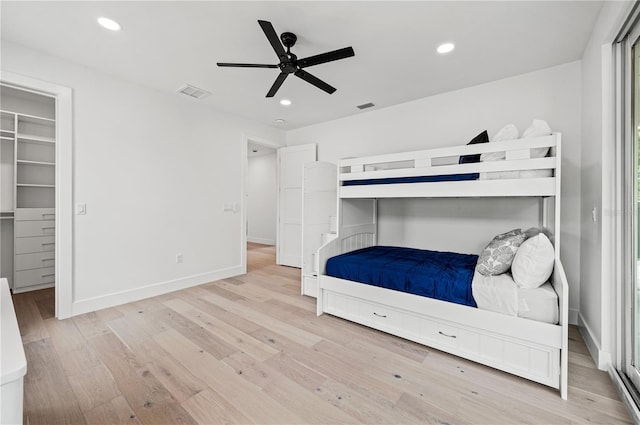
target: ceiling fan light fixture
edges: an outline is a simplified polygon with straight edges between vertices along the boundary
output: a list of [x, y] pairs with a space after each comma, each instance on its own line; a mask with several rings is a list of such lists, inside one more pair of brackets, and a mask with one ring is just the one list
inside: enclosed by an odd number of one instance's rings
[[287, 99], [281, 99], [280, 102], [281, 105], [284, 106], [290, 106], [292, 104], [291, 100]]
[[97, 21], [101, 26], [112, 31], [119, 31], [122, 29], [121, 25], [117, 22], [109, 18], [103, 17], [101, 17], [97, 19]]
[[439, 45], [436, 49], [438, 53], [442, 55], [450, 53], [455, 49], [455, 44], [450, 42], [449, 42]]

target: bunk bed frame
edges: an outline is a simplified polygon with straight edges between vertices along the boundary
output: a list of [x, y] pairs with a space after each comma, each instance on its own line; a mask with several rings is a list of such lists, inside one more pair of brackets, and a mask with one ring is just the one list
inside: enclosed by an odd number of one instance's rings
[[[338, 165], [338, 237], [320, 247], [316, 256], [319, 279], [317, 314], [327, 313], [395, 335], [559, 389], [562, 400], [567, 398], [568, 325], [568, 285], [560, 257], [560, 226], [561, 138], [559, 132], [548, 136], [528, 139], [453, 147], [341, 160]], [[554, 325], [341, 279], [326, 275], [325, 265], [328, 259], [336, 255], [376, 245], [376, 198], [413, 198], [417, 197], [434, 198], [449, 197], [535, 197], [540, 199], [540, 225], [550, 237], [555, 247], [555, 265], [551, 281], [559, 299], [559, 323]], [[438, 176], [454, 174], [533, 170], [552, 169], [551, 177], [385, 184], [344, 186], [345, 181], [422, 176]], [[438, 158], [506, 151], [506, 159], [501, 161], [448, 165], [433, 165]], [[530, 158], [530, 149], [550, 147], [548, 157]]]

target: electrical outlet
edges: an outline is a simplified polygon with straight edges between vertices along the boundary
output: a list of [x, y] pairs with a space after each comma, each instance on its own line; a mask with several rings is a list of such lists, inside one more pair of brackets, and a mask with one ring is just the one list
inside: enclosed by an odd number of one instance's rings
[[181, 264], [179, 263], [183, 263], [183, 254], [179, 253], [177, 254], [176, 255], [176, 263]]
[[597, 208], [595, 205], [592, 209], [591, 214], [592, 221], [595, 223], [597, 222]]

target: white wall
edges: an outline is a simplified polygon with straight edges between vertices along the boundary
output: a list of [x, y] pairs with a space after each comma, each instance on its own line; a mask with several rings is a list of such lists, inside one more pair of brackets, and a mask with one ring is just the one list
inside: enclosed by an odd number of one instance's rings
[[248, 158], [248, 205], [247, 214], [248, 230], [247, 241], [272, 245], [276, 244], [277, 218], [277, 168], [276, 153]]
[[[513, 123], [523, 132], [536, 117], [547, 120], [553, 130], [562, 132], [563, 150], [562, 173], [562, 259], [567, 272], [570, 285], [570, 304], [572, 320], [576, 320], [580, 297], [580, 234], [581, 86], [581, 63], [578, 61], [543, 70], [414, 101], [337, 120], [287, 132], [287, 145], [318, 142], [318, 160], [333, 161], [343, 157], [376, 154], [463, 144], [486, 128], [491, 136], [507, 123]], [[485, 218], [499, 211], [493, 202], [485, 200], [414, 200], [403, 203], [399, 201], [383, 201], [380, 206], [381, 240], [392, 241], [406, 237], [411, 245], [461, 251], [477, 251], [495, 234], [519, 226], [535, 225], [532, 202], [514, 201], [495, 219]], [[401, 221], [393, 217], [399, 208], [408, 213]]]
[[[74, 128], [73, 199], [87, 204], [87, 215], [74, 217], [73, 233], [74, 243], [74, 314], [160, 293], [238, 273], [241, 269], [241, 213], [223, 212], [223, 203], [240, 203], [243, 134], [250, 134], [278, 143], [284, 142], [284, 134], [279, 130], [214, 110], [206, 105], [180, 95], [156, 91], [4, 41], [2, 45], [2, 69], [73, 88]], [[176, 253], [183, 253], [184, 263], [176, 264]]]
[[[583, 80], [582, 89], [583, 100], [582, 121], [583, 147], [582, 152], [581, 189], [581, 271], [580, 326], [586, 343], [600, 368], [607, 368], [611, 360], [611, 355], [614, 345], [615, 310], [613, 306], [615, 290], [612, 255], [615, 255], [612, 225], [615, 214], [613, 199], [615, 188], [613, 181], [614, 176], [613, 159], [615, 147], [614, 106], [613, 102], [614, 90], [612, 51], [612, 43], [633, 3], [629, 2], [605, 2], [583, 56], [582, 65]], [[591, 214], [592, 208], [596, 208], [596, 222], [592, 220]]]

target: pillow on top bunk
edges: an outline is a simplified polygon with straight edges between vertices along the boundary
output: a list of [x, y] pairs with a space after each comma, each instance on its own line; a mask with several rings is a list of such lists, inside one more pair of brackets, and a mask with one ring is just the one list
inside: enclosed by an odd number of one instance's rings
[[548, 280], [552, 273], [554, 265], [554, 248], [547, 236], [542, 232], [524, 241], [515, 254], [511, 268], [512, 275], [515, 282], [520, 288], [529, 289], [537, 288], [542, 285]]
[[526, 234], [520, 229], [515, 229], [508, 232], [498, 235], [484, 248], [479, 257], [476, 268], [479, 273], [486, 276], [493, 275], [497, 275], [507, 272], [511, 266], [517, 251], [520, 246], [526, 239]]
[[542, 232], [541, 231], [540, 229], [536, 227], [532, 227], [524, 231], [524, 232], [526, 235], [526, 239], [528, 239], [537, 235]]
[[[546, 136], [551, 134], [551, 130], [549, 126], [546, 121], [534, 119], [532, 125], [524, 131], [522, 139], [539, 137]], [[549, 150], [549, 147], [543, 147], [541, 148], [532, 148], [530, 151], [530, 158], [542, 158], [546, 156]]]
[[[501, 129], [491, 140], [491, 142], [496, 142], [514, 140], [518, 138], [518, 130], [516, 126], [512, 124], [508, 124]], [[481, 162], [490, 161], [494, 161], [503, 160], [506, 158], [506, 154], [503, 150], [502, 152], [489, 152], [481, 154], [480, 159]]]
[[[472, 155], [464, 155], [460, 156], [458, 164], [471, 163], [475, 163], [480, 162], [480, 154], [474, 154]], [[467, 145], [470, 145], [482, 143], [488, 143], [489, 139], [488, 134], [486, 130], [485, 130], [479, 134], [470, 141]]]

